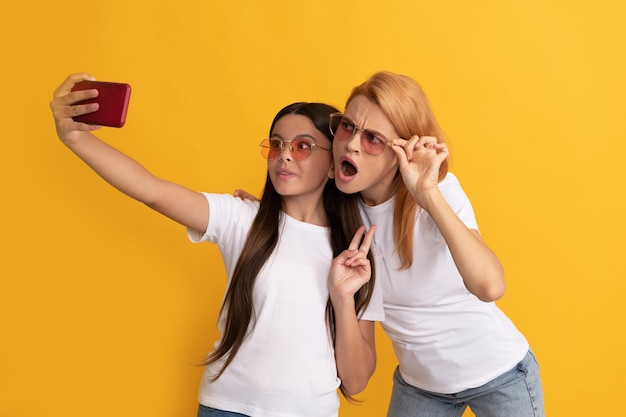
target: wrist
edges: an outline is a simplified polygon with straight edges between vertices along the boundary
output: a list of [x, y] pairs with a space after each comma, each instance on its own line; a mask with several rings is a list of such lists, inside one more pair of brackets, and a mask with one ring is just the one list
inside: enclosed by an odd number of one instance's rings
[[334, 296], [332, 294], [330, 297], [332, 306], [336, 313], [342, 310], [347, 310], [354, 311], [355, 307], [354, 296], [352, 295], [340, 295], [338, 294]]
[[415, 198], [419, 206], [426, 211], [430, 213], [434, 209], [443, 201], [445, 201], [438, 187], [433, 188], [429, 188], [428, 190], [421, 190], [420, 192], [416, 192]]

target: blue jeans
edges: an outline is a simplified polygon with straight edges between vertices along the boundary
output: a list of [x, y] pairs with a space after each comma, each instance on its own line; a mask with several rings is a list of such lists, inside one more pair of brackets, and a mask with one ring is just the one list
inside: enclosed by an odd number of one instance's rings
[[199, 404], [198, 412], [196, 417], [248, 417], [246, 415], [234, 412], [220, 410], [209, 407]]
[[513, 369], [482, 386], [453, 394], [440, 394], [422, 390], [406, 383], [401, 377], [398, 368], [394, 373], [394, 384], [387, 417], [460, 417], [468, 406], [477, 417], [545, 417], [542, 386], [537, 361], [530, 350], [522, 361], [517, 364]]

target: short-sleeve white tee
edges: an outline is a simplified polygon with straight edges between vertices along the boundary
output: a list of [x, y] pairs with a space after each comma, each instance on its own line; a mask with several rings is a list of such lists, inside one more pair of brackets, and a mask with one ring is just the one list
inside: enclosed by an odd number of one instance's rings
[[[360, 205], [365, 224], [377, 224], [373, 245], [382, 257], [376, 263], [378, 284], [382, 285], [385, 316], [382, 326], [391, 339], [399, 364], [401, 375], [406, 382], [421, 389], [439, 393], [455, 393], [482, 385], [511, 369], [524, 357], [529, 348], [526, 340], [510, 320], [493, 302], [487, 303], [481, 301], [467, 290], [453, 260], [448, 247], [432, 218], [424, 210], [417, 210], [413, 240], [413, 262], [410, 268], [402, 270], [393, 237], [393, 224], [395, 197], [377, 206]], [[473, 208], [455, 176], [450, 173], [438, 186], [448, 204], [468, 228], [478, 230]]]
[[[257, 276], [253, 292], [254, 308], [253, 326], [233, 361], [216, 381], [209, 380], [221, 369], [221, 362], [206, 367], [200, 387], [199, 400], [203, 405], [257, 417], [275, 417], [298, 416], [325, 417], [337, 415], [339, 404], [337, 392], [340, 382], [337, 375], [333, 344], [328, 331], [325, 313], [326, 304], [329, 296], [327, 283], [332, 257], [329, 228], [301, 222], [283, 214], [278, 245]], [[210, 220], [206, 233], [202, 234], [189, 230], [189, 237], [193, 242], [206, 241], [217, 243], [223, 258], [229, 282], [253, 220], [258, 211], [258, 202], [243, 201], [228, 195], [205, 194], [210, 205]], [[382, 297], [380, 293], [363, 315], [363, 319], [376, 320], [382, 317]], [[221, 333], [223, 325], [221, 316], [218, 325]]]

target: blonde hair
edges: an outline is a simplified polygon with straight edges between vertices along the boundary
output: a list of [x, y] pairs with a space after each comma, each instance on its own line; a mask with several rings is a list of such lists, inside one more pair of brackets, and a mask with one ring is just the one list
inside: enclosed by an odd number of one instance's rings
[[[444, 136], [427, 99], [422, 89], [416, 81], [409, 77], [389, 72], [377, 72], [362, 84], [354, 88], [348, 100], [347, 105], [354, 97], [361, 95], [378, 105], [390, 121], [400, 137], [408, 140], [413, 136], [435, 136], [440, 144], [444, 142]], [[394, 212], [394, 240], [401, 262], [401, 268], [405, 269], [411, 266], [413, 259], [413, 231], [415, 224], [417, 205], [415, 200], [406, 188], [398, 171], [395, 178], [393, 187], [396, 197]], [[439, 172], [439, 182], [445, 177], [448, 171], [448, 159], [442, 163]]]

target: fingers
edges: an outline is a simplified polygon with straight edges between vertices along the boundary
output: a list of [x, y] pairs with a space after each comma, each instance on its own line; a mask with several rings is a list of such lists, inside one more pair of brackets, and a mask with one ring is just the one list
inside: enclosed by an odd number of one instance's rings
[[93, 112], [99, 109], [99, 103], [92, 103], [76, 105], [64, 105], [61, 103], [56, 103], [53, 101], [50, 106], [52, 111], [53, 116], [58, 127], [61, 131], [79, 130], [86, 131], [95, 130], [99, 128], [99, 126], [86, 124], [74, 121], [73, 117]]
[[362, 251], [366, 254], [369, 252], [373, 238], [376, 229], [376, 225], [372, 225], [366, 234], [360, 247], [359, 250]]
[[407, 151], [411, 151], [416, 150], [423, 148], [431, 147], [438, 143], [436, 137], [430, 136], [421, 136], [414, 135], [409, 140], [398, 138], [392, 140], [393, 145], [403, 148]]
[[409, 160], [402, 144], [397, 146], [393, 146], [392, 149], [396, 154], [397, 160], [401, 171], [404, 171], [409, 163]]
[[92, 112], [98, 110], [98, 105], [94, 103], [90, 104], [74, 106], [73, 105], [78, 102], [94, 98], [98, 96], [98, 89], [93, 89], [76, 91], [72, 92], [72, 88], [79, 82], [87, 80], [95, 80], [94, 76], [84, 73], [80, 73], [69, 75], [58, 88], [53, 93], [54, 97], [49, 106], [57, 119], [76, 116]]
[[424, 136], [420, 137], [418, 136], [413, 136], [406, 144], [404, 148], [407, 156], [408, 160], [412, 160], [414, 154], [420, 154], [426, 150], [432, 150], [437, 143], [437, 138], [430, 136]]
[[85, 103], [87, 104], [71, 105], [60, 105], [58, 106], [54, 105], [50, 105], [53, 112], [55, 119], [71, 118], [96, 111], [100, 108], [98, 103]]
[[347, 250], [362, 250], [366, 253], [369, 251], [375, 230], [376, 230], [376, 226], [373, 224], [365, 235], [365, 238], [362, 237], [365, 231], [365, 226], [361, 225], [357, 230]]
[[98, 125], [93, 125], [75, 121], [71, 118], [63, 118], [55, 120], [58, 134], [62, 141], [66, 141], [64, 140], [65, 135], [73, 131], [93, 131], [98, 130], [103, 127]]
[[242, 189], [236, 189], [233, 194], [234, 197], [237, 197], [243, 200], [258, 201], [259, 201], [257, 197], [250, 193]]
[[99, 103], [87, 103], [75, 104], [83, 101], [94, 98], [98, 96], [98, 89], [93, 89], [76, 91], [72, 92], [72, 88], [79, 82], [89, 80], [95, 80], [95, 78], [89, 74], [85, 73], [77, 73], [67, 77], [57, 89], [53, 93], [54, 98], [49, 104], [59, 132], [69, 132], [73, 130], [82, 131], [90, 131], [99, 129], [99, 126], [80, 123], [73, 120], [74, 117], [94, 112], [99, 109]]
[[356, 256], [348, 258], [345, 262], [344, 265], [349, 268], [354, 268], [363, 267], [367, 269], [365, 270], [369, 270], [370, 266], [370, 260], [360, 251], [358, 251]]
[[362, 239], [365, 230], [364, 226], [359, 227], [353, 238], [349, 247], [346, 252], [346, 257], [345, 264], [352, 267], [362, 265], [369, 264], [369, 260], [367, 259], [367, 255], [370, 250], [376, 228], [375, 224], [365, 233], [365, 237]]
[[53, 110], [57, 107], [66, 106], [70, 106], [82, 101], [97, 97], [99, 93], [97, 89], [89, 89], [87, 90], [80, 90], [59, 95], [55, 92], [55, 98], [51, 101], [50, 106]]
[[438, 143], [437, 138], [432, 136], [419, 136], [415, 135], [408, 140], [400, 139], [395, 139], [391, 142], [395, 145], [392, 149], [397, 153], [401, 168], [403, 164], [402, 156], [404, 156], [406, 161], [413, 161], [415, 158], [434, 153], [436, 155], [443, 154], [441, 159], [445, 159], [448, 154], [447, 146], [443, 143]]
[[440, 161], [444, 160], [448, 157], [449, 153], [447, 146], [448, 145], [441, 143], [439, 143], [434, 146], [435, 151], [436, 151]]
[[356, 233], [355, 234], [348, 248], [348, 250], [357, 250], [361, 241], [365, 228], [364, 226], [360, 226]]
[[75, 73], [77, 74], [72, 74], [68, 76], [58, 88], [54, 91], [53, 96], [56, 98], [66, 95], [71, 92], [71, 89], [79, 82], [88, 80], [93, 81], [95, 80], [95, 77], [87, 73]]

